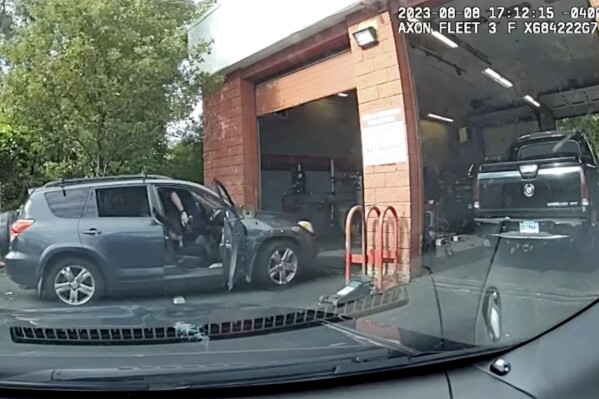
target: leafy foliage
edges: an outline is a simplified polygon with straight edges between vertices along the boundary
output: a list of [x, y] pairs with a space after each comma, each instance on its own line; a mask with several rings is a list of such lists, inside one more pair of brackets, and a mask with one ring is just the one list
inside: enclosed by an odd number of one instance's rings
[[193, 181], [199, 183], [203, 183], [203, 161], [202, 157], [197, 155], [203, 153], [203, 143], [199, 134], [192, 134], [183, 138], [175, 144], [169, 149], [169, 153], [167, 157], [167, 165], [165, 169], [165, 174], [174, 178], [182, 180]]
[[31, 152], [32, 147], [27, 135], [14, 131], [7, 125], [0, 121], [0, 171], [1, 195], [0, 200], [2, 209], [16, 209], [18, 205], [22, 202], [27, 192], [26, 188], [35, 185], [32, 170], [39, 156]]
[[557, 122], [558, 129], [562, 130], [566, 130], [577, 129], [582, 131], [586, 133], [596, 149], [599, 149], [599, 114], [587, 114], [589, 115], [578, 116], [580, 117], [568, 118], [562, 119]]
[[[169, 169], [182, 173], [185, 164], [196, 169], [183, 174], [195, 180], [201, 177], [201, 142], [198, 138], [183, 140], [169, 151], [167, 129], [170, 124], [187, 116], [200, 98], [202, 90], [209, 90], [219, 84], [220, 79], [205, 74], [196, 67], [209, 49], [209, 42], [203, 43], [190, 50], [187, 44], [187, 26], [207, 9], [208, 3], [195, 4], [192, 0], [167, 1], [163, 0], [12, 0], [11, 15], [4, 10], [0, 22], [5, 30], [0, 41], [0, 114], [0, 133], [0, 182], [14, 169], [27, 176], [28, 183], [64, 177], [146, 172], [151, 173]], [[0, 0], [0, 13], [3, 4], [11, 0]], [[182, 160], [183, 153], [192, 159]]]

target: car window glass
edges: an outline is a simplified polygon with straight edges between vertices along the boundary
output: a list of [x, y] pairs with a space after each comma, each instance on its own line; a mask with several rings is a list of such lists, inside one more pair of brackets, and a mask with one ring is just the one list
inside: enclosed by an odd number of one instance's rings
[[45, 198], [52, 213], [59, 218], [76, 219], [81, 217], [86, 203], [89, 192], [89, 188], [83, 188], [79, 189], [74, 189], [55, 191], [45, 193]]
[[167, 213], [172, 212], [174, 206], [169, 196], [172, 191], [176, 191], [179, 195], [183, 203], [184, 207], [186, 207], [190, 204], [195, 206], [195, 204], [199, 205], [205, 212], [211, 212], [213, 209], [221, 207], [222, 205], [216, 196], [212, 195], [208, 192], [203, 190], [189, 187], [174, 187], [164, 186], [162, 187], [158, 187], [158, 191], [159, 197]]
[[173, 218], [179, 219], [179, 211], [172, 200], [171, 196], [173, 192], [177, 194], [182, 205], [188, 216], [197, 217], [204, 217], [208, 210], [205, 205], [204, 200], [196, 193], [187, 188], [177, 187], [159, 187], [158, 190], [159, 197], [164, 209], [166, 216]]
[[87, 203], [83, 214], [83, 218], [93, 218], [98, 217], [97, 207], [96, 194], [95, 190], [91, 190], [89, 197], [90, 197]]
[[564, 156], [573, 155], [575, 156], [581, 153], [579, 145], [575, 142], [570, 140], [565, 141], [553, 141], [534, 144], [523, 146], [519, 152], [519, 160], [536, 159], [545, 157], [549, 155], [555, 155]]
[[96, 201], [98, 209], [98, 217], [150, 217], [150, 211], [146, 186], [135, 186], [133, 187], [120, 187], [101, 189], [96, 190]]
[[218, 198], [205, 191], [199, 190], [191, 190], [194, 197], [205, 207], [206, 211], [210, 211], [213, 209], [222, 207], [222, 205]]
[[594, 160], [594, 154], [591, 152], [589, 143], [587, 139], [585, 138], [582, 140], [581, 151], [583, 157], [586, 157], [591, 160]]

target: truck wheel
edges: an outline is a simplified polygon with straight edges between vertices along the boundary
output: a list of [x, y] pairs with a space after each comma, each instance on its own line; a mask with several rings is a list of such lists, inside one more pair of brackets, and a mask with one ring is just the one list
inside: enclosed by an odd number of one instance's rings
[[44, 279], [43, 296], [52, 299], [57, 299], [66, 304], [72, 306], [80, 306], [97, 301], [104, 294], [105, 286], [103, 276], [96, 265], [85, 259], [79, 258], [63, 258], [52, 264], [48, 270]]
[[288, 240], [275, 240], [267, 243], [261, 248], [254, 265], [254, 277], [259, 285], [270, 288], [281, 288], [289, 286], [296, 281], [301, 272], [302, 266], [302, 258], [299, 247], [293, 242]]
[[598, 257], [599, 252], [595, 245], [590, 244], [584, 246], [579, 250], [578, 255], [578, 260], [579, 264], [584, 271], [593, 271], [599, 269], [599, 261]]
[[578, 262], [579, 267], [584, 271], [591, 271], [598, 270], [599, 268], [599, 226], [595, 226], [590, 228], [586, 235], [586, 240], [582, 240], [578, 243], [575, 243], [572, 249], [577, 255], [575, 258]]

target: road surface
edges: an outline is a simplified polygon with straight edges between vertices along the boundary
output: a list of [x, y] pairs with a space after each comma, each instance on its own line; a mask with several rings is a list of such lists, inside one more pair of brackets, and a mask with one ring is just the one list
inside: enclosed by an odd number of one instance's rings
[[[487, 287], [492, 286], [500, 290], [503, 303], [503, 318], [506, 331], [516, 337], [528, 338], [549, 328], [577, 312], [599, 297], [599, 263], [595, 269], [583, 269], [578, 266], [574, 257], [568, 257], [568, 251], [559, 249], [541, 251], [527, 254], [511, 254], [508, 248], [499, 248], [491, 266], [490, 260], [481, 248], [474, 248], [470, 251], [449, 258], [444, 255], [437, 258], [436, 264], [431, 268], [434, 278], [427, 273], [410, 283], [410, 302], [408, 306], [371, 317], [386, 324], [435, 335], [441, 334], [441, 322], [446, 337], [457, 341], [470, 342], [474, 340], [474, 326], [480, 313], [481, 294]], [[190, 290], [183, 292], [174, 290], [148, 293], [131, 297], [123, 296], [101, 300], [98, 306], [130, 305], [149, 306], [172, 306], [174, 297], [183, 296], [187, 304], [204, 303], [265, 305], [275, 307], [305, 308], [315, 306], [320, 296], [337, 291], [344, 286], [342, 258], [328, 257], [321, 264], [319, 272], [307, 279], [285, 289], [268, 291], [250, 286], [236, 287], [231, 293], [221, 289], [200, 293]], [[56, 302], [39, 300], [34, 291], [19, 289], [0, 268], [0, 309], [9, 310], [42, 309], [65, 305]]]

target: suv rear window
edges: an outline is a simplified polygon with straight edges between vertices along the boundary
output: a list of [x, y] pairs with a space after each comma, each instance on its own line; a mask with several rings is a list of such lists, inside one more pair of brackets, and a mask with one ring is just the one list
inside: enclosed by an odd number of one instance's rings
[[521, 148], [519, 152], [518, 159], [521, 160], [538, 159], [548, 157], [573, 156], [577, 156], [581, 155], [581, 151], [577, 142], [569, 140], [563, 140], [561, 141], [552, 141], [526, 145]]
[[150, 211], [146, 186], [135, 186], [131, 187], [116, 187], [96, 190], [97, 208], [99, 217], [150, 217]]
[[56, 191], [45, 193], [45, 198], [50, 210], [55, 216], [60, 218], [75, 219], [81, 218], [89, 193], [90, 188], [82, 188], [78, 189], [71, 189]]

